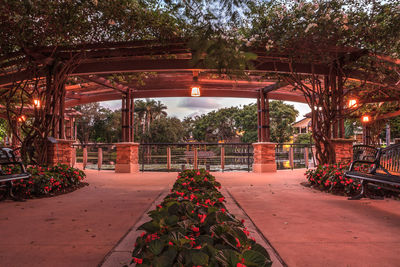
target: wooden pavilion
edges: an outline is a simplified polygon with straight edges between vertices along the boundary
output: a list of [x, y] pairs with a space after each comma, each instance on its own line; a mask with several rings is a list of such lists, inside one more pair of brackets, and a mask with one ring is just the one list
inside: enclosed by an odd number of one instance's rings
[[[174, 41], [167, 43], [144, 41], [117, 43], [89, 44], [67, 47], [39, 47], [23, 53], [16, 53], [1, 61], [1, 66], [8, 71], [0, 75], [0, 92], [5, 92], [27, 81], [35, 83], [37, 87], [57, 94], [46, 101], [53, 106], [45, 111], [55, 115], [56, 119], [52, 121], [53, 136], [57, 138], [62, 145], [60, 146], [65, 156], [61, 157], [62, 163], [69, 163], [72, 157], [71, 142], [67, 139], [73, 135], [66, 134], [65, 110], [80, 104], [118, 99], [122, 99], [122, 137], [123, 143], [117, 144], [117, 153], [116, 172], [132, 172], [138, 170], [138, 144], [133, 143], [134, 98], [165, 97], [187, 97], [192, 95], [190, 89], [194, 83], [201, 89], [201, 97], [237, 97], [258, 99], [258, 143], [254, 144], [255, 151], [253, 169], [257, 172], [276, 171], [274, 144], [270, 143], [269, 114], [268, 100], [273, 99], [306, 102], [304, 95], [293, 86], [273, 78], [266, 78], [267, 73], [295, 73], [307, 75], [319, 75], [323, 84], [329, 82], [343, 92], [343, 86], [338, 77], [332, 74], [328, 66], [323, 64], [295, 63], [280, 55], [274, 57], [265, 55], [261, 49], [253, 51], [258, 57], [252, 62], [254, 69], [248, 70], [245, 78], [237, 77], [233, 78], [225, 75], [218, 75], [218, 70], [206, 68], [201, 60], [194, 63], [192, 57], [193, 53], [184, 41]], [[342, 154], [347, 157], [351, 152], [351, 142], [344, 140], [344, 117], [334, 122], [338, 130], [333, 136], [337, 141], [337, 150], [347, 152], [338, 154], [339, 160]], [[374, 102], [400, 100], [400, 85], [393, 80], [388, 80], [381, 84], [383, 89], [398, 92], [393, 98], [393, 94], [370, 100]], [[355, 60], [366, 52], [361, 50], [333, 47], [331, 52]], [[147, 73], [144, 77], [125, 82], [119, 82], [112, 78], [114, 74], [124, 74]], [[342, 74], [353, 80], [366, 80], [363, 71], [350, 71]], [[33, 61], [37, 66], [34, 73], [27, 68], [16, 68], [20, 61]], [[338, 110], [344, 109], [344, 100], [342, 96], [338, 101]], [[54, 146], [48, 145], [49, 155], [54, 155]], [[56, 160], [54, 156], [50, 156], [48, 162], [53, 165]], [[378, 83], [372, 76], [367, 82]], [[59, 76], [65, 77], [57, 84]], [[59, 68], [53, 68], [56, 63]]]

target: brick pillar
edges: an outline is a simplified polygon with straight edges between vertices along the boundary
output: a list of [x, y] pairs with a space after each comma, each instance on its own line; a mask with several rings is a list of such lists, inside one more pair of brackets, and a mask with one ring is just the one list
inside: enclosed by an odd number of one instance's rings
[[75, 141], [71, 140], [61, 139], [57, 139], [57, 143], [53, 143], [49, 142], [48, 144], [47, 153], [47, 164], [51, 166], [51, 165], [55, 165], [59, 163], [61, 164], [65, 164], [69, 166], [72, 166], [73, 155], [72, 154], [72, 148], [71, 144]]
[[117, 155], [115, 168], [115, 172], [120, 173], [127, 173], [138, 172], [139, 170], [138, 158], [139, 154], [139, 144], [137, 143], [128, 142], [125, 142], [121, 143], [117, 143], [116, 145], [117, 151]]
[[272, 172], [276, 172], [277, 168], [276, 162], [275, 159], [275, 143], [265, 142], [261, 143], [253, 143], [254, 153], [253, 173], [254, 172], [259, 173]]
[[337, 163], [342, 162], [347, 162], [345, 163], [352, 161], [353, 155], [353, 144], [354, 140], [350, 139], [346, 139], [339, 138], [335, 139], [332, 139], [332, 141], [334, 148], [336, 156], [336, 161]]

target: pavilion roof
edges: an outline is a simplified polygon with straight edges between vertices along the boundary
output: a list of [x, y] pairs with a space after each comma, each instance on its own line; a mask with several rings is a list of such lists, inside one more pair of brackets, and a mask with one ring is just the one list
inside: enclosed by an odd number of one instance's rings
[[[232, 97], [255, 98], [259, 95], [259, 90], [277, 83], [275, 79], [266, 79], [263, 75], [269, 72], [288, 73], [292, 69], [301, 74], [309, 74], [326, 75], [330, 72], [327, 64], [317, 63], [296, 63], [289, 65], [288, 59], [282, 55], [266, 56], [262, 49], [253, 50], [259, 57], [253, 61], [254, 69], [249, 71], [249, 78], [241, 78], [223, 77], [216, 75], [216, 70], [203, 68], [201, 60], [194, 66], [192, 60], [192, 52], [184, 40], [176, 40], [165, 43], [161, 43], [154, 41], [141, 41], [97, 44], [84, 44], [75, 46], [53, 47], [38, 47], [25, 52], [15, 53], [6, 58], [0, 59], [0, 66], [8, 70], [8, 73], [0, 75], [0, 90], [12, 85], [15, 81], [32, 78], [32, 74], [27, 71], [14, 68], [19, 62], [26, 60], [27, 54], [36, 60], [38, 64], [46, 65], [56, 59], [67, 60], [75, 57], [79, 63], [72, 71], [70, 77], [79, 77], [78, 82], [66, 86], [66, 106], [72, 106], [92, 102], [121, 99], [123, 93], [129, 89], [133, 90], [133, 98], [160, 97], [177, 97], [190, 96], [189, 88], [193, 82], [193, 71], [199, 71], [199, 84], [202, 90], [202, 96], [215, 97]], [[283, 84], [278, 86], [269, 92], [269, 97], [273, 99], [305, 102], [302, 93], [294, 90], [292, 86]], [[109, 78], [111, 74], [130, 73], [142, 73], [145, 72], [151, 73], [148, 78], [138, 82], [115, 82]], [[339, 53], [356, 58], [366, 53], [366, 51], [353, 48], [332, 47], [328, 49], [326, 53]], [[345, 76], [355, 80], [365, 79], [365, 74], [361, 71], [349, 71]], [[399, 91], [398, 100], [400, 100], [400, 86], [396, 81], [388, 80], [381, 86]], [[394, 64], [399, 63], [388, 58], [382, 57]], [[374, 78], [370, 77], [368, 82], [375, 83]], [[391, 96], [384, 100], [396, 100]], [[43, 78], [44, 73], [39, 73]]]

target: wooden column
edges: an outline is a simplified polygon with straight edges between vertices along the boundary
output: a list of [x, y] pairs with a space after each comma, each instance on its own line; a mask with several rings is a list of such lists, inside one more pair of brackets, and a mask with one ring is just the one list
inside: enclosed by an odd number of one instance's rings
[[339, 100], [339, 122], [338, 120], [339, 126], [339, 138], [344, 138], [345, 136], [344, 118], [343, 109], [345, 105], [344, 99], [343, 84], [343, 80], [340, 74], [337, 79], [338, 80], [337, 82], [338, 90], [340, 95]]
[[293, 146], [290, 146], [289, 149], [289, 162], [291, 169], [294, 169], [294, 150]]
[[260, 89], [259, 94], [259, 96], [257, 100], [257, 107], [258, 113], [257, 111], [258, 117], [257, 116], [258, 125], [258, 141], [261, 142], [270, 142], [270, 124], [269, 103], [267, 95], [267, 94], [264, 93], [262, 89]]
[[260, 103], [261, 101], [260, 108], [260, 123], [259, 127], [261, 127], [261, 142], [266, 142], [266, 130], [265, 126], [266, 119], [265, 112], [266, 108], [265, 101], [265, 95], [261, 89], [260, 92]]
[[122, 141], [125, 142], [134, 142], [134, 101], [131, 89], [127, 89], [129, 90], [123, 95], [122, 100]]
[[196, 169], [197, 171], [198, 167], [198, 150], [196, 146], [194, 149], [194, 169]]
[[65, 112], [65, 96], [66, 92], [65, 88], [65, 84], [63, 84], [61, 88], [60, 96], [59, 111], [58, 113], [59, 117], [59, 125], [58, 134], [60, 139], [66, 139], [65, 130], [65, 116], [64, 118]]
[[134, 142], [134, 99], [132, 94], [132, 90], [129, 90], [129, 96], [128, 94], [129, 102], [129, 126], [129, 142]]
[[222, 144], [221, 146], [220, 154], [221, 165], [221, 169], [224, 170], [225, 166], [225, 148]]
[[122, 142], [128, 142], [127, 134], [126, 132], [127, 126], [126, 119], [127, 111], [126, 113], [127, 106], [126, 95], [123, 95], [122, 98], [121, 114], [121, 118], [122, 136]]
[[171, 168], [171, 148], [169, 145], [167, 148], [167, 169], [170, 170]]
[[85, 146], [83, 146], [83, 169], [85, 169], [87, 165], [88, 156], [87, 147]]
[[103, 152], [101, 147], [99, 147], [98, 150], [98, 170], [101, 170], [102, 166], [103, 156]]
[[258, 142], [261, 142], [261, 115], [260, 94], [257, 98], [257, 130]]
[[269, 101], [268, 94], [266, 94], [265, 101], [265, 142], [270, 142], [270, 116]]

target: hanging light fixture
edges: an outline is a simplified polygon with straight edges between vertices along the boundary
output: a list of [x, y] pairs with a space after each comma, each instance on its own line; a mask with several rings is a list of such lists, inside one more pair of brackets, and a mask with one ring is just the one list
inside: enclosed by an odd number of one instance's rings
[[348, 102], [348, 107], [351, 108], [355, 108], [359, 105], [358, 104], [356, 99], [350, 99]]
[[200, 89], [200, 87], [192, 86], [191, 89], [191, 96], [193, 97], [197, 97], [201, 96]]
[[41, 100], [39, 99], [33, 99], [33, 103], [36, 108], [40, 108], [41, 106]]
[[361, 118], [362, 123], [369, 123], [371, 120], [370, 116], [368, 115], [363, 115]]
[[193, 83], [191, 87], [191, 96], [194, 97], [199, 97], [201, 96], [200, 87], [198, 83], [198, 73], [199, 72], [195, 71], [193, 73]]
[[17, 119], [17, 121], [21, 123], [26, 121], [26, 116], [24, 115], [20, 115]]

